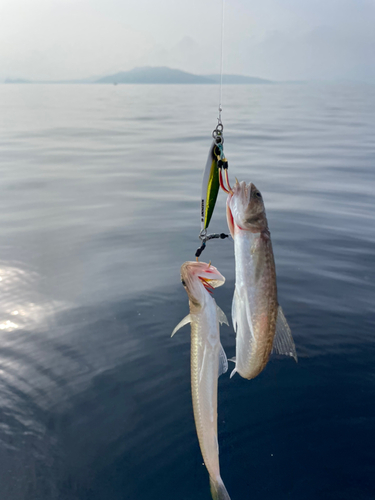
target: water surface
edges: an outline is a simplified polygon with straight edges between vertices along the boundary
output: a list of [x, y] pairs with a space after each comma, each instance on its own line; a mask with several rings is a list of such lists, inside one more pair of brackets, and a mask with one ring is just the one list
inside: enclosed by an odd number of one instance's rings
[[[15, 500], [113, 500], [210, 499], [208, 477], [201, 458], [194, 427], [189, 380], [189, 328], [170, 339], [172, 329], [188, 311], [188, 301], [179, 279], [180, 264], [192, 259], [198, 246], [200, 181], [216, 119], [218, 86], [2, 85], [0, 92], [0, 300], [0, 498]], [[225, 374], [219, 381], [219, 436], [222, 476], [232, 499], [371, 500], [375, 495], [373, 443], [375, 439], [374, 286], [375, 87], [356, 85], [256, 85], [224, 87], [225, 152], [229, 161], [231, 179], [251, 181], [263, 192], [277, 265], [279, 298], [294, 335], [300, 362], [274, 357], [261, 375], [251, 382]], [[228, 281], [214, 295], [229, 318], [234, 284], [233, 242], [229, 240], [210, 242], [202, 257], [219, 268]], [[212, 231], [226, 231], [225, 196], [221, 193], [211, 225]], [[229, 358], [235, 354], [234, 329], [222, 326], [222, 342]]]

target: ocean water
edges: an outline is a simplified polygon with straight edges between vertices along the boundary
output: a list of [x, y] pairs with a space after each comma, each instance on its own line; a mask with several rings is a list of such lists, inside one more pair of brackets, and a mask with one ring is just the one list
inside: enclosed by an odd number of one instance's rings
[[[174, 326], [188, 313], [188, 299], [180, 283], [179, 268], [184, 261], [193, 259], [198, 243], [200, 182], [217, 116], [218, 86], [1, 85], [0, 94], [0, 500], [210, 500], [208, 480], [195, 433], [190, 391], [189, 356], [189, 327], [170, 338]], [[251, 382], [225, 373], [219, 380], [218, 426], [222, 477], [233, 500], [319, 500], [373, 500], [375, 496], [375, 331], [375, 89], [372, 85], [298, 85], [226, 86], [223, 92], [225, 145], [231, 178], [255, 182], [265, 201], [277, 267], [279, 298], [294, 336], [300, 362], [273, 356], [263, 373]], [[226, 278], [226, 285], [215, 291], [217, 302], [229, 317], [234, 284], [233, 241], [210, 241], [201, 259], [212, 262]], [[226, 231], [224, 194], [220, 193], [210, 230]], [[222, 342], [229, 358], [235, 354], [234, 328], [222, 326]]]

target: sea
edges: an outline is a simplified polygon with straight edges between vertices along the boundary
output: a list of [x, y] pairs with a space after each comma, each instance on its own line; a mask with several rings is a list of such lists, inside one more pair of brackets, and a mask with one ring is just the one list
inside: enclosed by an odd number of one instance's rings
[[[209, 483], [195, 432], [190, 387], [190, 332], [187, 326], [171, 338], [172, 329], [188, 312], [188, 299], [180, 280], [180, 265], [193, 257], [199, 245], [201, 180], [217, 119], [219, 87], [214, 85], [0, 85], [0, 500], [210, 500]], [[218, 425], [221, 474], [232, 500], [374, 500], [375, 489], [375, 86], [362, 84], [224, 85], [223, 94], [224, 151], [229, 163], [229, 179], [255, 183], [264, 198], [276, 262], [279, 301], [291, 327], [298, 355], [298, 364], [292, 359], [273, 355], [264, 371], [252, 381], [226, 373], [219, 378]], [[230, 320], [235, 268], [233, 240], [210, 240], [200, 260], [213, 263], [226, 278], [226, 284], [215, 291], [215, 299]], [[209, 231], [228, 233], [225, 215], [226, 193], [220, 193]], [[221, 341], [229, 358], [235, 355], [234, 327], [221, 326]]]

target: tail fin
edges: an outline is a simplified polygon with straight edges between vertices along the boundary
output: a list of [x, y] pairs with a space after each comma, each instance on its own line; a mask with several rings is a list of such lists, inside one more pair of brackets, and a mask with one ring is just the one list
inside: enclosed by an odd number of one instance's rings
[[211, 493], [213, 500], [231, 500], [223, 482], [220, 477], [218, 479], [214, 479], [210, 477], [210, 483]]

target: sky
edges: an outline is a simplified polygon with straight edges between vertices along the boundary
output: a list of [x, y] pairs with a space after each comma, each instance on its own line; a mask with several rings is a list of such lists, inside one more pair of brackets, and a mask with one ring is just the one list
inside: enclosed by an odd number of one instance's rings
[[[22, 78], [40, 80], [76, 79], [111, 74], [141, 66], [167, 66], [199, 74], [220, 73], [222, 0], [0, 0], [0, 80], [7, 78]], [[223, 57], [225, 73], [249, 75], [277, 80], [356, 80], [375, 83], [375, 0], [225, 0]]]

